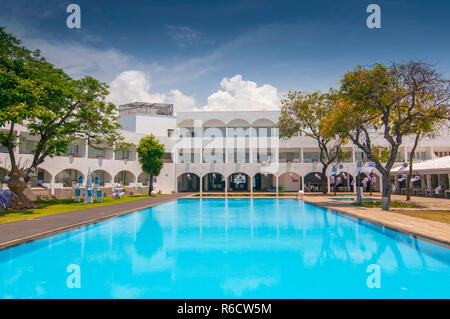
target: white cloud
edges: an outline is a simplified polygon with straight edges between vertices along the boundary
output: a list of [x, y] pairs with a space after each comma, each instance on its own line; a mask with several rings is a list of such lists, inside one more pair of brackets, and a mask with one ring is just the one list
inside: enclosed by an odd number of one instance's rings
[[169, 95], [167, 97], [167, 101], [168, 103], [172, 103], [174, 105], [175, 111], [185, 111], [192, 110], [196, 108], [196, 102], [194, 97], [185, 95], [180, 91], [176, 89], [175, 90], [171, 90]]
[[194, 96], [185, 95], [179, 89], [173, 89], [165, 93], [151, 92], [151, 86], [150, 79], [144, 72], [136, 70], [128, 70], [120, 73], [110, 84], [110, 93], [108, 100], [118, 105], [137, 101], [141, 102], [158, 103], [170, 103], [174, 105], [175, 112], [184, 111], [201, 110], [210, 111], [279, 110], [280, 106], [280, 94], [276, 88], [268, 84], [258, 86], [255, 82], [243, 80], [241, 75], [236, 75], [230, 78], [223, 78], [220, 83], [222, 89], [210, 95], [207, 100], [207, 104], [202, 107], [197, 106]]
[[108, 100], [118, 105], [133, 102], [166, 103], [173, 103], [175, 111], [185, 111], [194, 109], [196, 103], [194, 97], [185, 95], [180, 91], [175, 89], [165, 93], [151, 93], [150, 90], [151, 86], [149, 77], [144, 72], [136, 70], [128, 70], [120, 73], [110, 84]]
[[280, 95], [274, 86], [267, 84], [263, 84], [262, 86], [258, 86], [255, 82], [242, 80], [242, 75], [238, 74], [230, 78], [223, 78], [220, 84], [223, 90], [220, 90], [212, 94], [208, 97], [207, 104], [201, 109], [211, 111], [227, 111], [272, 110], [279, 110], [280, 106]]

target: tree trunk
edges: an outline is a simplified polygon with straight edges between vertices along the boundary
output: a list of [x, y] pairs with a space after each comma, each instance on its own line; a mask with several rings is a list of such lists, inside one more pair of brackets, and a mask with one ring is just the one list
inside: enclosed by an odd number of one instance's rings
[[382, 182], [383, 186], [382, 193], [382, 201], [381, 199], [382, 205], [382, 210], [389, 210], [390, 202], [391, 189], [390, 178], [389, 173], [382, 175]]
[[[24, 176], [23, 171], [15, 168], [10, 172], [10, 178], [7, 184], [9, 189], [13, 194], [11, 197], [11, 205], [8, 207], [11, 209], [26, 209], [35, 208], [39, 206], [33, 202], [23, 193], [27, 187], [27, 183]], [[23, 181], [20, 181], [20, 178], [23, 178]]]
[[410, 153], [409, 164], [409, 173], [407, 177], [406, 186], [406, 200], [408, 201], [410, 200], [411, 190], [411, 182], [413, 170], [413, 162], [414, 154], [418, 144], [418, 142], [420, 138], [420, 133], [418, 133], [417, 135], [416, 133], [415, 141], [412, 149]]
[[153, 176], [154, 175], [150, 174], [149, 187], [148, 195], [151, 196], [151, 192], [153, 191]]
[[339, 176], [335, 174], [335, 178], [333, 186], [334, 190], [334, 196], [336, 196], [337, 192], [337, 176]]
[[327, 194], [328, 190], [328, 182], [326, 174], [327, 167], [328, 167], [327, 165], [323, 165], [322, 169], [321, 178], [321, 184], [322, 192], [323, 194]]
[[359, 171], [356, 177], [355, 188], [356, 186], [356, 201], [358, 204], [362, 204], [362, 197], [360, 185], [361, 183], [361, 175]]

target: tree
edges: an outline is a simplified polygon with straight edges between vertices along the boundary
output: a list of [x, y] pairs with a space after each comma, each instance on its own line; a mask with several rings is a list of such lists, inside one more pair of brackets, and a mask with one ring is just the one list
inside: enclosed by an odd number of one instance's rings
[[409, 172], [406, 183], [406, 200], [410, 200], [411, 192], [411, 182], [413, 170], [413, 163], [415, 151], [421, 138], [431, 138], [437, 135], [441, 127], [447, 124], [449, 115], [450, 93], [450, 81], [446, 79], [434, 69], [433, 65], [420, 61], [411, 61], [407, 64], [393, 65], [401, 75], [404, 85], [408, 89], [409, 95], [401, 102], [406, 106], [421, 111], [424, 116], [413, 118], [409, 124], [410, 131], [414, 141], [413, 147], [410, 153], [409, 160]]
[[141, 139], [137, 148], [138, 158], [144, 172], [149, 174], [150, 178], [149, 183], [149, 196], [153, 190], [153, 177], [158, 176], [163, 165], [163, 157], [165, 153], [165, 146], [159, 143], [157, 139], [153, 135], [149, 135]]
[[[7, 184], [9, 188], [15, 195], [11, 204], [11, 208], [30, 208], [36, 206], [24, 194], [27, 184], [35, 174], [37, 168], [48, 157], [52, 157], [64, 154], [72, 142], [81, 139], [86, 140], [89, 145], [98, 148], [106, 148], [123, 139], [117, 129], [121, 127], [117, 122], [117, 109], [114, 104], [105, 102], [105, 98], [108, 94], [107, 85], [87, 76], [81, 79], [75, 80], [70, 77], [60, 69], [55, 68], [40, 55], [39, 51], [31, 51], [22, 46], [20, 41], [0, 28], [0, 125], [9, 129], [6, 133], [0, 132], [0, 142], [8, 149], [10, 164], [10, 172]], [[21, 142], [16, 133], [18, 127], [25, 127], [30, 135], [40, 138], [32, 152], [32, 160], [22, 163], [20, 158], [16, 158], [15, 150]]]
[[[382, 175], [382, 210], [389, 210], [391, 189], [390, 180], [390, 172], [395, 162], [399, 148], [403, 141], [403, 137], [413, 133], [413, 123], [423, 123], [433, 118], [448, 117], [449, 84], [433, 69], [419, 62], [419, 65], [428, 70], [418, 82], [409, 78], [406, 65], [394, 65], [387, 67], [381, 64], [376, 64], [368, 69], [358, 65], [353, 71], [346, 73], [341, 81], [339, 100], [334, 109], [327, 117], [327, 127], [329, 134], [334, 133], [348, 138], [365, 153], [369, 160], [375, 162], [376, 168]], [[381, 135], [389, 146], [389, 155], [384, 163], [379, 156], [379, 151], [373, 143], [373, 139]], [[418, 99], [425, 103], [424, 103], [417, 103]], [[429, 107], [424, 109], [426, 103]]]
[[282, 99], [282, 106], [280, 118], [277, 126], [280, 128], [280, 137], [291, 138], [295, 133], [300, 132], [302, 135], [310, 137], [316, 141], [320, 151], [319, 159], [322, 165], [321, 178], [321, 186], [323, 195], [327, 193], [328, 188], [326, 172], [330, 164], [336, 160], [341, 152], [341, 146], [345, 143], [345, 139], [334, 134], [330, 134], [325, 129], [323, 121], [328, 113], [332, 111], [335, 98], [335, 92], [331, 91], [327, 94], [323, 94], [319, 92], [308, 93], [304, 93], [300, 91], [290, 91], [285, 98]]

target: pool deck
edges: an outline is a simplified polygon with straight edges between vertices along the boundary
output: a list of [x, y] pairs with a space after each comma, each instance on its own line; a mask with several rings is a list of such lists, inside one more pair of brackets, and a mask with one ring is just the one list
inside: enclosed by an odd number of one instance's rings
[[173, 194], [109, 205], [64, 213], [57, 214], [8, 223], [0, 224], [0, 250], [5, 249], [59, 233], [120, 216], [168, 202], [181, 198], [190, 196], [193, 194], [185, 193], [176, 193]]
[[[338, 200], [333, 199], [333, 193], [326, 195], [304, 195], [304, 201], [347, 215], [401, 232], [411, 236], [430, 241], [444, 246], [450, 248], [450, 224], [395, 213], [395, 208], [390, 211], [384, 211], [380, 208], [372, 208], [360, 207], [351, 205], [352, 201]], [[426, 207], [425, 210], [450, 210], [450, 200], [447, 199], [435, 198], [411, 197], [411, 202]], [[392, 195], [392, 200], [404, 200], [406, 196]], [[338, 193], [337, 198], [350, 197], [355, 197], [354, 193], [344, 196]], [[375, 194], [371, 197], [367, 193], [365, 197], [380, 198], [380, 194]]]

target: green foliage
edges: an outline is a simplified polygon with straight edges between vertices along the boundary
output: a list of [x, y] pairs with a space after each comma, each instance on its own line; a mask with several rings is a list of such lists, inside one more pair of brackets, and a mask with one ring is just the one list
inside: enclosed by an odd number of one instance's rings
[[[347, 137], [364, 152], [369, 160], [375, 162], [377, 170], [383, 175], [383, 197], [390, 197], [389, 175], [397, 156], [398, 150], [405, 136], [414, 135], [420, 132], [426, 135], [431, 134], [449, 118], [450, 87], [450, 81], [444, 78], [435, 70], [434, 66], [421, 62], [412, 61], [405, 64], [394, 64], [388, 67], [381, 64], [376, 64], [370, 67], [357, 66], [354, 70], [345, 74], [341, 81], [341, 86], [333, 111], [328, 114], [325, 120], [325, 129], [328, 134], [336, 134], [342, 137]], [[381, 134], [389, 146], [381, 148], [372, 144], [372, 138]]]
[[[423, 206], [408, 202], [397, 201], [393, 201], [389, 204], [391, 208], [423, 208]], [[377, 200], [365, 200], [361, 203], [357, 203], [357, 202], [352, 203], [352, 205], [370, 208], [381, 208], [382, 206], [381, 201]]]
[[299, 131], [302, 135], [310, 137], [316, 140], [321, 152], [320, 159], [323, 165], [328, 165], [334, 161], [342, 152], [341, 147], [345, 142], [345, 137], [340, 137], [332, 131], [326, 129], [326, 116], [333, 110], [336, 98], [336, 92], [332, 91], [324, 94], [320, 92], [306, 93], [299, 91], [290, 91], [285, 98], [281, 100], [282, 106], [281, 113], [278, 124], [280, 131], [280, 136], [284, 138], [289, 138]]
[[78, 139], [84, 139], [91, 145], [96, 146], [101, 145], [105, 148], [123, 140], [118, 132], [117, 109], [115, 105], [104, 100], [108, 94], [107, 85], [89, 76], [74, 80], [61, 70], [56, 68], [42, 57], [38, 51], [33, 52], [22, 46], [20, 41], [0, 27], [0, 125], [9, 126], [9, 132], [0, 133], [0, 140], [2, 144], [8, 147], [12, 170], [17, 164], [13, 152], [18, 143], [14, 131], [17, 124], [24, 125], [28, 130], [30, 134], [39, 137], [38, 143], [33, 151], [34, 157], [29, 168], [36, 167], [44, 161], [46, 157], [58, 156], [65, 153], [71, 143]]
[[157, 139], [153, 135], [149, 135], [141, 139], [137, 148], [138, 158], [141, 165], [143, 171], [153, 176], [158, 176], [163, 165], [163, 157], [165, 153], [164, 145], [159, 143]]

